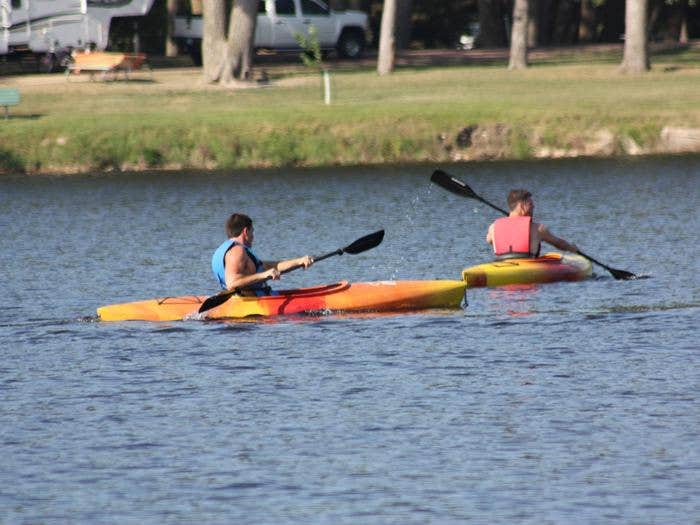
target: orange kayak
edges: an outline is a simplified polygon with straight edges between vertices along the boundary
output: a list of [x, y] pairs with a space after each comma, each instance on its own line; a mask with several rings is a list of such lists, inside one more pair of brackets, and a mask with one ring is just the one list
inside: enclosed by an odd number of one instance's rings
[[[205, 317], [209, 319], [244, 318], [250, 316], [270, 316], [322, 312], [379, 312], [417, 310], [435, 308], [459, 308], [464, 297], [466, 285], [464, 281], [446, 280], [418, 280], [414, 281], [386, 281], [351, 283], [346, 281], [309, 288], [280, 290], [277, 295], [254, 297], [233, 296], [222, 304], [206, 312]], [[97, 309], [98, 317], [104, 321], [142, 320], [147, 321], [174, 321], [196, 316], [199, 308], [208, 296], [183, 296], [162, 298], [104, 306]]]
[[478, 287], [491, 287], [522, 284], [547, 283], [562, 281], [579, 281], [590, 277], [592, 273], [592, 266], [589, 260], [579, 255], [571, 254], [561, 254], [552, 252], [536, 258], [508, 259], [510, 260], [495, 261], [470, 267], [463, 270], [462, 277], [469, 288]]

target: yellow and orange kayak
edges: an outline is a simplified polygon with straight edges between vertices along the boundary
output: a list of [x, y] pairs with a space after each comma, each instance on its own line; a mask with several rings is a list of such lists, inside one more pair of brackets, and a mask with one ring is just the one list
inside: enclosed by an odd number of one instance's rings
[[[377, 312], [418, 310], [436, 308], [459, 308], [463, 299], [466, 288], [466, 282], [453, 280], [418, 280], [414, 281], [386, 281], [351, 283], [346, 281], [309, 288], [280, 290], [277, 295], [254, 297], [233, 296], [222, 304], [206, 312], [206, 319], [244, 318], [250, 316], [271, 316], [323, 312]], [[147, 321], [175, 321], [196, 316], [199, 308], [208, 296], [169, 297], [104, 306], [97, 309], [98, 317], [104, 321], [142, 320]]]
[[523, 284], [548, 283], [562, 281], [578, 281], [588, 278], [592, 273], [592, 266], [589, 260], [579, 255], [573, 254], [548, 253], [543, 256], [535, 258], [512, 259], [499, 261], [495, 261], [466, 268], [462, 271], [462, 278], [469, 288], [478, 287], [492, 287]]

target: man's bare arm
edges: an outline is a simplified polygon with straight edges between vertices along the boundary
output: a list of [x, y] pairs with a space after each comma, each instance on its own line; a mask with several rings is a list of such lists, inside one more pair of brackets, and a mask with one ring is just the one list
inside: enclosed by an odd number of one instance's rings
[[264, 265], [266, 269], [276, 268], [280, 273], [282, 273], [292, 268], [300, 266], [306, 268], [307, 268], [313, 264], [313, 258], [307, 255], [307, 256], [286, 260], [278, 261], [264, 261]]
[[271, 279], [279, 279], [279, 271], [274, 267], [262, 272], [249, 274], [247, 271], [248, 259], [244, 249], [240, 246], [233, 246], [227, 253], [225, 257], [225, 277], [227, 289], [232, 290], [236, 288], [244, 288]]
[[488, 229], [486, 237], [486, 242], [490, 244], [494, 243], [493, 242], [493, 228], [494, 230], [493, 224], [491, 224]]
[[541, 240], [546, 242], [552, 245], [561, 250], [577, 253], [578, 249], [576, 245], [572, 244], [565, 240], [556, 236], [549, 231], [544, 225], [540, 224], [538, 230], [539, 236]]

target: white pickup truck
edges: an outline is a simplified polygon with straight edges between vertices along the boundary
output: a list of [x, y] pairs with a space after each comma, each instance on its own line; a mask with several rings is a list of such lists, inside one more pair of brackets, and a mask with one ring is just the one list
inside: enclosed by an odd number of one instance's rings
[[[332, 11], [322, 0], [260, 0], [254, 42], [255, 48], [282, 50], [298, 50], [299, 46], [295, 34], [307, 35], [310, 27], [315, 26], [320, 46], [324, 50], [335, 49], [341, 57], [359, 58], [364, 51], [368, 29], [368, 18], [365, 13], [358, 11]], [[191, 55], [196, 64], [201, 64], [201, 42], [203, 31], [203, 24], [201, 16], [179, 16], [175, 18], [174, 37], [181, 47]]]

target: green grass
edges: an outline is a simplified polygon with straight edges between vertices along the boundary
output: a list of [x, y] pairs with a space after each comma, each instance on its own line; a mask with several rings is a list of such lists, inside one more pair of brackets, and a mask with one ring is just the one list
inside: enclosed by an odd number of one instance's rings
[[[155, 82], [118, 82], [70, 83], [58, 77], [53, 82], [31, 83], [20, 77], [9, 79], [22, 90], [22, 103], [12, 109], [13, 118], [0, 123], [0, 172], [59, 172], [119, 169], [280, 167], [428, 161], [440, 162], [465, 158], [529, 158], [545, 147], [569, 152], [592, 140], [600, 130], [609, 130], [619, 141], [625, 136], [653, 152], [662, 126], [700, 127], [700, 57], [697, 51], [655, 57], [653, 71], [641, 76], [622, 76], [606, 56], [594, 63], [542, 63], [523, 72], [509, 72], [500, 65], [400, 69], [388, 77], [379, 77], [372, 71], [341, 71], [333, 73], [333, 105], [322, 105], [320, 77], [291, 73], [263, 89], [230, 90], [215, 88], [203, 89], [194, 73], [184, 85], [171, 84], [156, 71]], [[474, 144], [462, 149], [454, 142], [458, 132], [469, 125], [508, 130], [492, 137], [493, 144]]]

